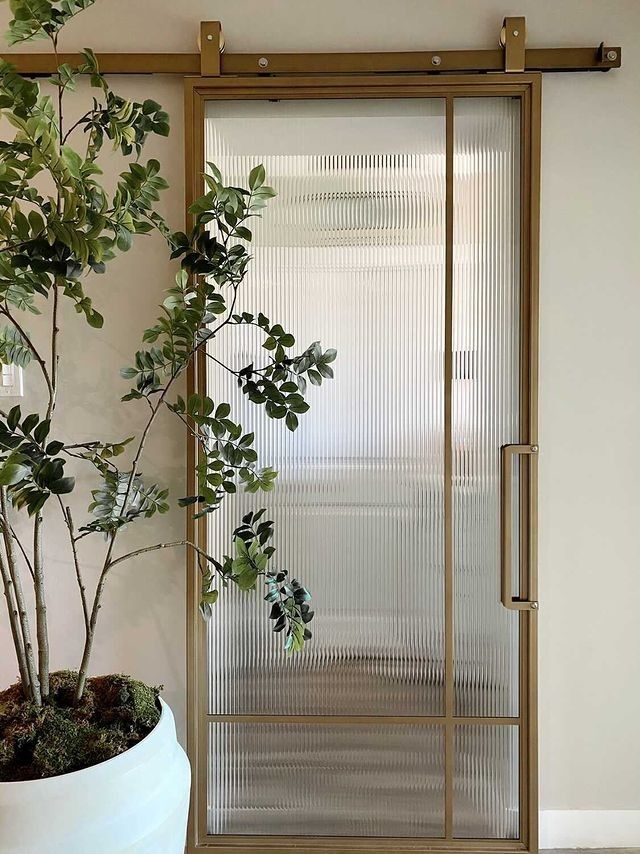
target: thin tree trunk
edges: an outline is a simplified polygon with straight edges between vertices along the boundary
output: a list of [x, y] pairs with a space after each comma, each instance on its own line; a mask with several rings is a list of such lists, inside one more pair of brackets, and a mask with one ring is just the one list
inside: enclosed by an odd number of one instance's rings
[[51, 382], [50, 397], [47, 412], [47, 419], [51, 420], [56, 404], [58, 377], [58, 363], [59, 359], [57, 343], [58, 334], [60, 330], [58, 324], [58, 304], [59, 300], [58, 287], [58, 279], [56, 278], [53, 284], [53, 299], [52, 316], [51, 339]]
[[42, 555], [42, 517], [37, 513], [34, 523], [34, 549], [33, 553], [34, 571], [34, 584], [36, 607], [36, 621], [38, 648], [38, 659], [40, 688], [42, 700], [46, 700], [49, 695], [49, 647], [47, 621], [47, 611], [45, 593], [45, 584]]
[[29, 693], [30, 697], [39, 707], [42, 703], [40, 688], [36, 667], [33, 646], [31, 640], [31, 631], [22, 588], [13, 540], [11, 535], [8, 510], [7, 488], [3, 486], [0, 490], [0, 510], [2, 518], [2, 535], [5, 547], [9, 573], [12, 581], [19, 618], [30, 688]]
[[86, 634], [89, 630], [89, 614], [86, 593], [86, 589], [83, 578], [79, 558], [75, 534], [75, 530], [70, 508], [64, 506], [59, 496], [58, 497], [59, 505], [68, 530], [69, 538], [80, 595]]
[[21, 632], [18, 610], [15, 601], [13, 583], [8, 568], [1, 553], [0, 554], [0, 571], [2, 577], [9, 618], [12, 637], [17, 659], [22, 687], [25, 697], [29, 697], [29, 691], [30, 685], [26, 659]]
[[107, 577], [110, 567], [110, 560], [116, 535], [112, 534], [111, 539], [98, 583], [96, 589], [86, 634], [84, 649], [76, 686], [75, 701], [79, 702], [82, 698], [84, 692], [93, 645], [96, 625], [101, 604], [101, 599]]

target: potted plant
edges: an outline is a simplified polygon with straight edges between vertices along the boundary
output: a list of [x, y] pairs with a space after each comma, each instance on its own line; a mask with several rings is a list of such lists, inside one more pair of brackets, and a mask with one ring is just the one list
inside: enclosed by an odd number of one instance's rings
[[[273, 488], [277, 472], [258, 465], [253, 435], [238, 424], [228, 403], [195, 393], [185, 399], [176, 393], [176, 384], [199, 349], [216, 361], [214, 342], [222, 330], [251, 326], [262, 339], [266, 364], [237, 370], [221, 363], [249, 399], [294, 432], [300, 414], [307, 411], [306, 380], [318, 385], [331, 374], [335, 350], [323, 351], [317, 342], [295, 355], [293, 336], [263, 314], [235, 313], [236, 300], [250, 265], [248, 223], [274, 194], [260, 165], [251, 170], [247, 188], [227, 187], [212, 163], [204, 176], [207, 192], [191, 206], [191, 229], [173, 233], [155, 208], [165, 184], [157, 160], [141, 161], [141, 153], [149, 134], [168, 135], [168, 117], [155, 101], [131, 102], [115, 93], [100, 72], [94, 54], [87, 49], [79, 69], [56, 61], [57, 71], [41, 85], [18, 74], [9, 63], [0, 62], [0, 115], [13, 127], [11, 140], [0, 142], [0, 360], [40, 373], [43, 391], [41, 411], [26, 413], [18, 405], [0, 412], [0, 571], [20, 680], [0, 694], [0, 849], [4, 852], [176, 852], [183, 851], [189, 794], [189, 766], [176, 738], [172, 715], [156, 689], [122, 675], [91, 677], [91, 657], [105, 586], [114, 567], [145, 553], [166, 548], [194, 550], [202, 573], [202, 613], [208, 618], [222, 588], [262, 589], [274, 631], [283, 632], [285, 650], [297, 652], [309, 638], [310, 596], [301, 584], [273, 566], [273, 525], [259, 509], [244, 516], [233, 535], [232, 554], [217, 558], [184, 539], [127, 550], [121, 543], [130, 525], [170, 509], [168, 490], [144, 477], [145, 443], [161, 417], [179, 417], [198, 446], [197, 493], [177, 501], [197, 516], [214, 512], [239, 486], [252, 493]], [[144, 332], [143, 345], [121, 374], [129, 383], [124, 405], [146, 407], [146, 422], [138, 435], [77, 440], [61, 436], [56, 420], [66, 337], [74, 331], [61, 321], [61, 305], [70, 300], [81, 321], [100, 329], [104, 321], [87, 289], [92, 277], [102, 275], [114, 257], [130, 248], [135, 236], [159, 230], [179, 268], [156, 322]], [[64, 526], [84, 624], [76, 669], [50, 673], [47, 616], [47, 536], [56, 524]], [[10, 43], [47, 37], [57, 58], [58, 38], [66, 22], [94, 0], [11, 0]], [[95, 479], [86, 520], [73, 519], [66, 496], [76, 489], [75, 468], [88, 465]], [[67, 127], [63, 104], [81, 74], [88, 76], [95, 93], [81, 117]], [[113, 192], [100, 184], [100, 161], [108, 145], [124, 157], [123, 170]], [[37, 346], [30, 331], [29, 315], [41, 313], [48, 319], [48, 346]], [[104, 550], [95, 587], [85, 577], [86, 546]]]

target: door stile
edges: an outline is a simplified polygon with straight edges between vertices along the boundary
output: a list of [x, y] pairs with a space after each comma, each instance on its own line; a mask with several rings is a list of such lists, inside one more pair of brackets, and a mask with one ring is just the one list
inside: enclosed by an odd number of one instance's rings
[[[538, 446], [538, 371], [539, 325], [538, 263], [539, 253], [540, 173], [541, 119], [541, 76], [537, 75], [523, 96], [523, 114], [526, 124], [521, 135], [522, 157], [522, 189], [523, 235], [522, 250], [525, 278], [523, 290], [527, 295], [525, 317], [527, 350], [525, 359], [527, 374], [522, 396], [528, 406], [522, 428], [528, 430], [526, 442]], [[537, 721], [537, 648], [538, 610], [521, 612], [520, 619], [522, 628], [521, 667], [522, 698], [521, 753], [521, 798], [523, 839], [529, 851], [538, 852], [538, 744]], [[528, 542], [527, 560], [529, 568], [526, 595], [531, 600], [538, 600], [537, 569], [537, 548], [538, 454], [530, 455], [528, 469], [530, 502], [526, 529]]]
[[[520, 333], [521, 348], [520, 369], [520, 440], [523, 444], [538, 445], [538, 267], [540, 176], [541, 80], [539, 75], [521, 96], [520, 170], [521, 200], [521, 310]], [[519, 705], [521, 722], [519, 751], [520, 773], [520, 838], [530, 852], [538, 852], [537, 665], [537, 625], [538, 609], [521, 611], [519, 621], [520, 665]], [[537, 602], [537, 476], [538, 454], [526, 456], [527, 465], [520, 468], [520, 596]]]
[[[207, 833], [206, 797], [201, 796], [207, 791], [207, 769], [208, 727], [206, 723], [206, 681], [203, 670], [207, 659], [205, 627], [199, 611], [200, 587], [200, 575], [195, 553], [190, 548], [187, 552], [187, 696], [187, 741], [188, 753], [192, 766], [192, 781], [187, 838], [188, 849], [191, 843], [205, 838]], [[185, 159], [186, 163], [185, 186], [185, 226], [188, 231], [192, 224], [189, 206], [204, 190], [203, 170], [204, 158], [204, 98], [197, 97], [189, 85], [185, 85]], [[197, 351], [189, 368], [187, 380], [189, 392], [204, 391], [206, 387], [206, 357]], [[202, 548], [206, 548], [207, 535], [205, 519], [195, 520], [191, 514], [187, 514], [187, 539]], [[187, 446], [188, 484], [191, 491], [195, 488], [195, 472], [201, 450], [195, 437], [188, 433]]]
[[[520, 227], [521, 262], [520, 287], [520, 440], [524, 445], [530, 442], [530, 375], [529, 355], [530, 351], [530, 293], [528, 245], [528, 234], [530, 226], [529, 202], [530, 166], [531, 97], [527, 91], [521, 98], [520, 161], [520, 188], [521, 204]], [[519, 626], [520, 662], [519, 708], [523, 721], [520, 731], [519, 747], [520, 781], [519, 801], [521, 836], [526, 839], [529, 833], [528, 758], [528, 688], [526, 674], [526, 665], [528, 654], [528, 622], [531, 612], [520, 613]], [[528, 463], [520, 465], [519, 498], [520, 536], [519, 551], [519, 595], [529, 598], [528, 583], [529, 537], [529, 478], [532, 466], [536, 462], [526, 456]]]

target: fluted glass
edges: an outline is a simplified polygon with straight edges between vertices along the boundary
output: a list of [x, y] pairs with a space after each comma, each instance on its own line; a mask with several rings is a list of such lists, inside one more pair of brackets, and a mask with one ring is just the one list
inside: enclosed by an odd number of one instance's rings
[[[351, 102], [213, 103], [206, 119], [206, 159], [217, 163], [229, 183], [243, 184], [251, 167], [261, 162], [278, 194], [254, 228], [253, 265], [236, 307], [238, 311], [263, 312], [295, 334], [299, 351], [316, 339], [339, 352], [333, 366], [337, 378], [307, 392], [311, 408], [294, 435], [237, 392], [233, 379], [210, 360], [208, 367], [209, 393], [232, 403], [234, 416], [255, 433], [260, 460], [279, 471], [274, 493], [232, 496], [208, 522], [213, 550], [228, 550], [231, 531], [247, 509], [265, 506], [276, 525], [277, 564], [302, 580], [313, 594], [313, 639], [299, 656], [284, 656], [281, 635], [272, 635], [262, 596], [223, 590], [209, 627], [209, 710], [216, 713], [442, 715], [444, 671], [443, 556], [443, 407], [445, 128], [441, 100]], [[258, 334], [234, 332], [216, 342], [215, 356], [235, 366], [265, 363]]]
[[214, 834], [403, 837], [442, 837], [444, 829], [444, 742], [442, 728], [437, 725], [327, 725], [215, 723], [210, 725], [210, 748], [212, 756], [208, 778], [208, 832]]
[[500, 605], [500, 446], [520, 441], [519, 402], [520, 299], [519, 101], [507, 98], [456, 99], [454, 109], [454, 238], [453, 327], [454, 372], [452, 390], [454, 579], [454, 698], [456, 714], [475, 716], [512, 716], [518, 714], [518, 615]]
[[496, 726], [495, 725], [456, 726], [454, 738], [454, 837], [486, 839], [516, 839], [519, 833], [518, 730], [517, 726]]

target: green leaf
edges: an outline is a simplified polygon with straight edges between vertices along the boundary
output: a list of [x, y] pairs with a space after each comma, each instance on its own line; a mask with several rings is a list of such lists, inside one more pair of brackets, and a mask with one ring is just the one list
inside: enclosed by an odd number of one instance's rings
[[104, 324], [104, 319], [102, 315], [98, 312], [96, 310], [92, 310], [86, 314], [87, 322], [92, 328], [101, 329]]
[[5, 486], [13, 485], [23, 480], [28, 475], [30, 470], [27, 466], [16, 463], [6, 462], [0, 469], [0, 485]]
[[80, 180], [82, 176], [82, 171], [83, 161], [79, 154], [68, 145], [63, 145], [61, 150], [62, 158], [67, 166], [72, 176], [78, 180]]
[[49, 433], [50, 429], [50, 420], [44, 420], [38, 424], [34, 431], [34, 437], [36, 441], [40, 444], [45, 440]]
[[212, 175], [214, 179], [218, 184], [222, 184], [222, 177], [221, 173], [219, 169], [215, 164], [211, 162], [207, 162], [207, 166]]
[[252, 191], [260, 188], [264, 183], [266, 175], [265, 174], [265, 170], [263, 165], [258, 165], [252, 169], [249, 175], [249, 187]]
[[75, 477], [64, 477], [53, 481], [49, 484], [49, 488], [52, 493], [58, 495], [71, 493], [75, 486]]
[[298, 419], [296, 415], [291, 411], [289, 411], [286, 416], [285, 421], [287, 428], [292, 432], [296, 430], [298, 426]]
[[202, 602], [209, 605], [214, 605], [217, 601], [219, 596], [219, 592], [217, 589], [213, 589], [204, 593], [202, 596]]
[[10, 429], [14, 430], [20, 421], [21, 417], [21, 410], [19, 404], [11, 408], [7, 416], [7, 423]]

